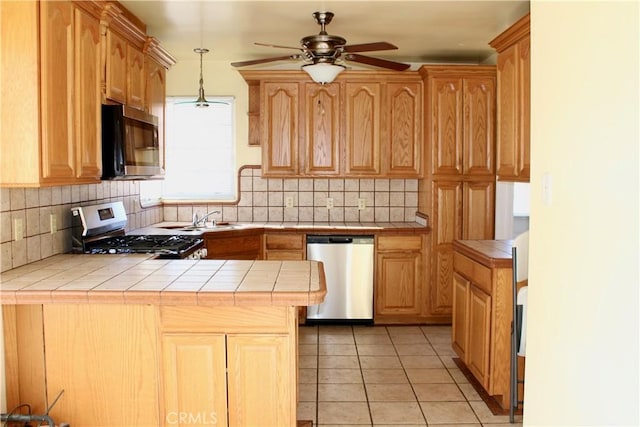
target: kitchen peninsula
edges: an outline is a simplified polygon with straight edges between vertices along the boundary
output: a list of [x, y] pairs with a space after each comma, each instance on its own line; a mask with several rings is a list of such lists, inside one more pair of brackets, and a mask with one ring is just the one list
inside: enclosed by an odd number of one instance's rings
[[8, 408], [24, 402], [31, 404], [33, 413], [43, 413], [63, 389], [64, 394], [49, 413], [55, 421], [79, 425], [122, 426], [147, 426], [192, 424], [205, 425], [257, 425], [292, 426], [296, 424], [297, 382], [297, 307], [321, 303], [326, 293], [322, 264], [310, 261], [159, 260], [147, 255], [67, 255], [55, 256], [0, 274], [0, 298], [3, 308]]

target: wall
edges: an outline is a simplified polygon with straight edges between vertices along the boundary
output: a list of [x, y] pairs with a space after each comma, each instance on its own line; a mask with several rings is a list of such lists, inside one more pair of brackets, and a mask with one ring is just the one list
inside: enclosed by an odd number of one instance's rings
[[[639, 271], [639, 177], [640, 57], [640, 2], [557, 2], [535, 1], [531, 3], [532, 88], [530, 283], [524, 426], [640, 425], [639, 405]], [[546, 205], [542, 192], [542, 179], [545, 174], [552, 176], [551, 202]]]
[[[218, 220], [248, 222], [403, 222], [414, 222], [417, 208], [418, 190], [418, 182], [414, 179], [288, 179], [262, 178], [260, 168], [243, 168], [240, 172], [240, 201], [236, 204], [182, 205], [164, 206], [164, 221], [191, 221], [194, 213], [204, 214], [218, 209], [221, 213], [211, 217]], [[363, 210], [358, 209], [358, 198], [364, 198], [366, 206]], [[284, 207], [287, 196], [293, 199], [293, 207]], [[327, 209], [327, 197], [333, 198], [334, 208]]]
[[[70, 210], [72, 206], [95, 204], [119, 200], [123, 201], [128, 218], [127, 231], [155, 223], [162, 220], [162, 207], [143, 209], [139, 202], [139, 183], [135, 181], [104, 181], [99, 184], [49, 187], [37, 189], [27, 188], [0, 188], [0, 256], [1, 272], [57, 254], [71, 251], [71, 234], [72, 216]], [[24, 234], [23, 240], [15, 241], [13, 222], [18, 218], [22, 219]], [[55, 214], [57, 218], [57, 231], [51, 234], [50, 214]]]

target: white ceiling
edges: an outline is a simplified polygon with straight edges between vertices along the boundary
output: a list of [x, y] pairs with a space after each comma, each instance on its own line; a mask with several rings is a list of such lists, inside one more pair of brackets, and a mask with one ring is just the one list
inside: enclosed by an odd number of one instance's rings
[[[329, 34], [342, 36], [351, 44], [386, 41], [396, 45], [400, 49], [393, 51], [369, 52], [363, 54], [407, 63], [452, 62], [481, 63], [494, 53], [487, 43], [529, 11], [529, 0], [497, 1], [418, 1], [414, 0], [378, 1], [374, 0], [338, 1], [307, 0], [303, 1], [249, 1], [237, 0], [215, 1], [184, 1], [180, 0], [144, 1], [121, 0], [122, 4], [147, 24], [147, 33], [156, 37], [167, 50], [179, 60], [194, 60], [198, 57], [192, 50], [197, 47], [205, 47], [211, 50], [204, 60], [237, 61], [280, 56], [298, 53], [294, 50], [255, 46], [253, 41], [297, 47], [302, 37], [316, 34], [321, 30], [312, 17], [314, 11], [332, 11], [336, 15], [326, 29]], [[293, 67], [300, 66], [294, 61], [280, 61], [260, 68], [281, 68], [288, 63]]]

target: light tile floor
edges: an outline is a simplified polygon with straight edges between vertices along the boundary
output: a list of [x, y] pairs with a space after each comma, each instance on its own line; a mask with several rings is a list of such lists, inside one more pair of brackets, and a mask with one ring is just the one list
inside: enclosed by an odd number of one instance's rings
[[[509, 424], [509, 416], [494, 416], [452, 360], [455, 354], [451, 348], [451, 326], [322, 326], [300, 326], [299, 335], [299, 393], [298, 420], [313, 420], [315, 426], [427, 426], [436, 425], [440, 427], [463, 426], [492, 426]], [[516, 425], [521, 426], [522, 417], [518, 416]]]

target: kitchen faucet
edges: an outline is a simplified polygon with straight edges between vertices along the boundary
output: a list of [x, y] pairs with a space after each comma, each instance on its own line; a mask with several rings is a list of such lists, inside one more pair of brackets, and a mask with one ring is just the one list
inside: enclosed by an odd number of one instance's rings
[[[201, 226], [206, 227], [206, 221], [208, 217], [214, 214], [218, 214], [222, 213], [218, 210], [216, 210], [208, 213], [201, 217], [199, 217], [197, 211], [193, 216], [193, 221], [192, 223], [193, 227], [197, 227]], [[215, 227], [216, 225], [216, 219], [212, 219], [212, 226]]]

